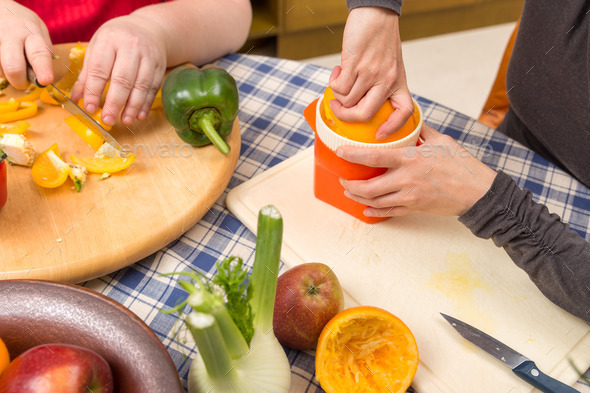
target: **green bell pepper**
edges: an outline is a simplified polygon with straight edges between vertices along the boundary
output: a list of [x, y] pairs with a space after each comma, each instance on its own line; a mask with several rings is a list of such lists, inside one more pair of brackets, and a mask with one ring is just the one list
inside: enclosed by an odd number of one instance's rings
[[187, 66], [182, 66], [175, 69], [168, 74], [162, 86], [162, 101], [166, 117], [182, 140], [194, 146], [201, 146], [213, 143], [224, 155], [229, 152], [230, 148], [224, 139], [231, 133], [234, 121], [238, 112], [239, 97], [236, 82], [224, 69], [212, 68], [201, 70]]

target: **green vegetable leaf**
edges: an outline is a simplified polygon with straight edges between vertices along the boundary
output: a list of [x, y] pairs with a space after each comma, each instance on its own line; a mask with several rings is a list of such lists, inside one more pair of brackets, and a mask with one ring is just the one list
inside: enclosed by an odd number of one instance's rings
[[81, 181], [76, 179], [75, 181], [74, 179], [74, 184], [77, 192], [80, 192], [82, 187], [82, 183]]
[[226, 301], [225, 306], [232, 319], [242, 334], [247, 343], [249, 344], [254, 334], [254, 317], [250, 301], [253, 291], [253, 285], [248, 285], [247, 276], [247, 270], [243, 264], [243, 260], [238, 257], [232, 256], [221, 263], [217, 262], [217, 274], [212, 278], [212, 282], [220, 287], [224, 290], [226, 297]]

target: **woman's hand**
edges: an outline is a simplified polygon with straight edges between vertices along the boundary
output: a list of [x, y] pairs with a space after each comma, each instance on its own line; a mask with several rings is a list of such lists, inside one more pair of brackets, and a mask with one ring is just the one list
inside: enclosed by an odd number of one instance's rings
[[0, 3], [0, 72], [8, 81], [11, 85], [18, 89], [26, 89], [30, 84], [26, 75], [26, 59], [30, 63], [40, 84], [46, 85], [52, 82], [54, 77], [52, 67], [53, 48], [46, 25], [34, 12], [13, 1], [5, 1]]
[[358, 181], [341, 179], [341, 182], [345, 189], [345, 195], [356, 201], [369, 206], [365, 211], [364, 215], [379, 217], [401, 216], [413, 212], [421, 212], [442, 215], [460, 215], [465, 212], [488, 191], [496, 175], [495, 171], [485, 165], [450, 137], [442, 134], [425, 125], [422, 129], [421, 136], [424, 141], [423, 145], [396, 149], [380, 149], [343, 146], [337, 150], [337, 154], [348, 161], [374, 167], [388, 168], [384, 174], [368, 180]]
[[387, 9], [378, 7], [357, 7], [350, 12], [346, 24], [343, 39], [343, 47], [341, 57], [341, 65], [334, 68], [330, 77], [330, 86], [337, 100], [332, 100], [329, 105], [338, 119], [345, 121], [369, 121], [388, 98], [396, 110], [386, 122], [377, 130], [376, 139], [384, 139], [403, 126], [413, 112], [413, 103], [407, 85], [401, 50], [398, 22], [399, 14]]
[[105, 124], [113, 125], [122, 110], [121, 117], [123, 123], [129, 125], [136, 119], [142, 120], [146, 118], [150, 110], [151, 105], [164, 77], [167, 64], [166, 48], [156, 22], [132, 15], [111, 19], [100, 27], [92, 38], [88, 46], [82, 71], [72, 91], [72, 99], [76, 101], [83, 96], [85, 109], [92, 114], [99, 108], [101, 96], [110, 78], [110, 84], [102, 112], [102, 120]]

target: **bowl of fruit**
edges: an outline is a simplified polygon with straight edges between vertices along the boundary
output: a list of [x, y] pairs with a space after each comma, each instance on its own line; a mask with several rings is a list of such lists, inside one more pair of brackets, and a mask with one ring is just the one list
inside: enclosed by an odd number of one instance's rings
[[30, 280], [0, 280], [0, 291], [4, 306], [0, 310], [0, 391], [25, 393], [30, 392], [86, 392], [88, 388], [102, 393], [123, 392], [184, 392], [175, 366], [166, 349], [150, 328], [126, 307], [99, 293], [80, 286], [50, 281]]

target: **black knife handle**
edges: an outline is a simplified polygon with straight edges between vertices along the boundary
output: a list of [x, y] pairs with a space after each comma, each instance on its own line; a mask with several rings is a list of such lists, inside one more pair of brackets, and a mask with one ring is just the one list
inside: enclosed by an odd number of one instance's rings
[[546, 393], [580, 393], [579, 391], [541, 372], [533, 361], [527, 360], [513, 369], [513, 372], [521, 378], [538, 389]]

